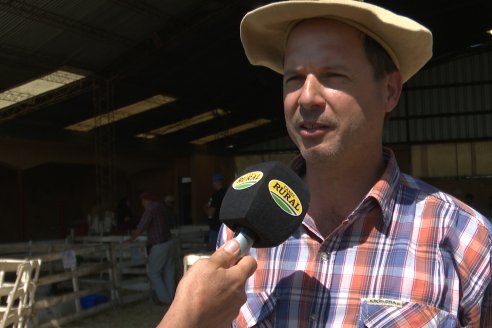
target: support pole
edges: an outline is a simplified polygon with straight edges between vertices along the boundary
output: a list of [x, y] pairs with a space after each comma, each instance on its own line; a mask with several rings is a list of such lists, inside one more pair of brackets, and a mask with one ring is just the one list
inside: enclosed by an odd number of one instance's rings
[[17, 170], [17, 186], [18, 204], [19, 226], [19, 236], [20, 240], [26, 240], [27, 236], [26, 230], [25, 215], [24, 191], [23, 184], [23, 173], [21, 169]]

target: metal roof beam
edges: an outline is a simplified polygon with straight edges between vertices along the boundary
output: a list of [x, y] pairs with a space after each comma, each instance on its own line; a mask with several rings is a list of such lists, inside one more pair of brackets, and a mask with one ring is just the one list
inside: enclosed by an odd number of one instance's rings
[[74, 82], [65, 86], [35, 97], [30, 98], [24, 101], [7, 108], [0, 112], [0, 123], [2, 123], [27, 114], [45, 107], [58, 103], [62, 101], [76, 96], [91, 90], [92, 86], [92, 79], [88, 77]]
[[174, 17], [161, 11], [160, 9], [142, 0], [111, 0], [114, 2], [127, 7], [135, 11], [145, 15], [153, 18], [159, 21], [164, 21], [168, 22], [170, 20], [174, 20]]
[[0, 0], [0, 10], [7, 11], [15, 15], [26, 18], [26, 19], [40, 22], [64, 30], [68, 30], [78, 34], [84, 35], [85, 37], [94, 38], [107, 42], [122, 44], [127, 46], [131, 46], [135, 44], [132, 40], [97, 27], [86, 24], [68, 17], [56, 14], [39, 7], [33, 5], [27, 1], [18, 0], [14, 1], [4, 0]]

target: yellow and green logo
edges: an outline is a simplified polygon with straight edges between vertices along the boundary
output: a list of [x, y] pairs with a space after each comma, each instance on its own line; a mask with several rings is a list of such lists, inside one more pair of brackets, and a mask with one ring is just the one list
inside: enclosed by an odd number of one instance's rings
[[286, 184], [279, 180], [273, 180], [270, 181], [268, 185], [270, 193], [273, 199], [280, 208], [287, 213], [293, 216], [299, 216], [302, 212], [302, 205], [298, 197], [292, 189]]
[[245, 174], [236, 179], [233, 183], [232, 186], [235, 190], [241, 190], [246, 189], [252, 186], [258, 182], [263, 176], [263, 172], [259, 171], [254, 171]]

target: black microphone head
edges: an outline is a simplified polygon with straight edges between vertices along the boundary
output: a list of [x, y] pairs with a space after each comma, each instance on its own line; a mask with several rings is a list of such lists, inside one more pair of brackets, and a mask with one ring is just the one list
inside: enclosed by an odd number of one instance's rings
[[220, 210], [220, 220], [233, 231], [242, 226], [253, 232], [256, 238], [253, 247], [271, 247], [279, 245], [295, 232], [301, 223], [307, 211], [309, 203], [309, 193], [302, 179], [289, 167], [277, 161], [272, 161], [251, 166], [244, 170], [241, 174], [228, 189], [224, 197]]

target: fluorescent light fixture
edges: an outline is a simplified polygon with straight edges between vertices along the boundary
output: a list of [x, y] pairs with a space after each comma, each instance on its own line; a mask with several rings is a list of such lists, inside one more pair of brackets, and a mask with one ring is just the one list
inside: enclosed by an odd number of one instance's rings
[[0, 110], [7, 107], [53, 90], [82, 79], [86, 77], [85, 75], [70, 72], [62, 70], [59, 70], [54, 72], [5, 91], [0, 94]]
[[91, 118], [69, 126], [65, 127], [65, 129], [74, 131], [87, 132], [95, 128], [116, 122], [137, 114], [139, 114], [152, 109], [174, 101], [177, 99], [165, 95], [159, 94], [132, 104], [107, 113], [97, 116]]
[[251, 129], [270, 123], [271, 121], [267, 119], [262, 118], [254, 121], [237, 126], [217, 133], [198, 139], [191, 141], [190, 143], [198, 145], [202, 145], [207, 143], [221, 139], [238, 133]]
[[157, 136], [156, 135], [147, 133], [140, 133], [142, 134], [138, 134], [137, 137], [145, 139], [153, 139]]
[[211, 120], [215, 118], [227, 115], [231, 112], [219, 108], [192, 117], [188, 119], [181, 120], [181, 121], [158, 128], [148, 132], [137, 135], [137, 137], [145, 138], [149, 139], [149, 134], [154, 136], [159, 135], [164, 135], [172, 133], [186, 128], [191, 126]]

